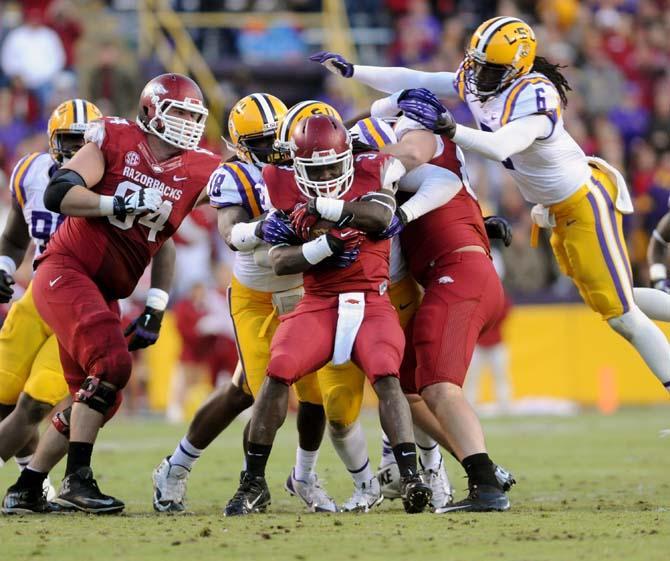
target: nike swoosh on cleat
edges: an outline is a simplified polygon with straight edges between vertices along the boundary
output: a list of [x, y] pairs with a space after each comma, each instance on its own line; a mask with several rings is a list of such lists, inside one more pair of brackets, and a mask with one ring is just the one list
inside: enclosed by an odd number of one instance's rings
[[469, 505], [461, 505], [459, 506], [453, 506], [445, 507], [438, 509], [435, 510], [436, 514], [440, 514], [452, 511], [463, 510], [469, 508]]

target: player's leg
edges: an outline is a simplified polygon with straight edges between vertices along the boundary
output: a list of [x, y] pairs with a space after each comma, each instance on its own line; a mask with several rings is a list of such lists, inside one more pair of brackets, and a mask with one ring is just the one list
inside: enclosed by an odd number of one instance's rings
[[308, 307], [308, 297], [305, 297], [294, 312], [283, 317], [280, 325], [273, 337], [266, 378], [258, 395], [250, 426], [248, 448], [246, 454], [246, 469], [241, 478], [239, 488], [224, 510], [225, 516], [242, 515], [264, 510], [270, 502], [270, 494], [265, 481], [265, 471], [276, 433], [286, 418], [289, 386], [308, 374], [321, 368], [332, 355], [336, 316], [336, 310], [331, 308], [305, 312], [300, 311]]
[[563, 265], [559, 257], [559, 264], [570, 273], [586, 302], [591, 308], [600, 313], [612, 328], [632, 344], [661, 383], [670, 391], [670, 345], [662, 332], [640, 309], [635, 303], [630, 265], [622, 229], [622, 215], [615, 207], [616, 187], [602, 172], [594, 170], [587, 186], [589, 191], [579, 201], [569, 205], [570, 200], [552, 207], [557, 223], [553, 247], [559, 246], [557, 257], [562, 254]]
[[388, 299], [367, 294], [365, 315], [354, 343], [352, 359], [367, 375], [379, 399], [379, 414], [382, 427], [389, 439], [401, 477], [401, 496], [405, 510], [409, 513], [421, 512], [430, 501], [432, 494], [431, 490], [422, 480], [418, 472], [416, 454], [410, 409], [401, 387], [399, 379], [399, 371], [404, 348], [404, 334], [397, 320], [397, 316]]

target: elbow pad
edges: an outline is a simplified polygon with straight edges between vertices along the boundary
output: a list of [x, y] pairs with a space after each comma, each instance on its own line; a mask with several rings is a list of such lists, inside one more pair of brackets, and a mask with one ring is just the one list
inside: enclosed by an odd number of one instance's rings
[[43, 201], [46, 208], [53, 212], [60, 213], [61, 204], [63, 199], [69, 190], [76, 185], [86, 186], [85, 180], [76, 171], [68, 169], [59, 169], [53, 175], [44, 193]]

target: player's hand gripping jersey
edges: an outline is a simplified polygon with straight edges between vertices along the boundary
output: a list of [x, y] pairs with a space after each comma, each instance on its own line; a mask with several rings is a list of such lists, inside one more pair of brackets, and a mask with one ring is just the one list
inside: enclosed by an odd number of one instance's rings
[[136, 124], [117, 117], [106, 117], [91, 124], [86, 134], [86, 139], [97, 144], [103, 153], [105, 164], [105, 173], [100, 183], [92, 187], [93, 192], [104, 195], [127, 195], [142, 188], [155, 188], [161, 192], [163, 203], [157, 212], [139, 216], [129, 215], [123, 220], [113, 216], [98, 218], [68, 217], [51, 241], [45, 255], [67, 255], [79, 261], [85, 273], [92, 278], [107, 299], [125, 298], [132, 292], [152, 257], [162, 245], [177, 229], [187, 214], [192, 210], [210, 175], [219, 163], [218, 157], [206, 150], [197, 149], [183, 152], [163, 162], [157, 162], [148, 145], [146, 135]]

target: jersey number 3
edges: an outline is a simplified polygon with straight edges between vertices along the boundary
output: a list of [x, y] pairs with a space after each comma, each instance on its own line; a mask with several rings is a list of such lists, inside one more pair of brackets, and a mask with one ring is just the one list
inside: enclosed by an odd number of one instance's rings
[[[172, 210], [172, 201], [163, 201], [161, 205], [156, 212], [146, 214], [141, 216], [129, 215], [125, 217], [125, 220], [121, 220], [115, 216], [109, 216], [108, 219], [111, 224], [123, 230], [127, 230], [132, 227], [136, 218], [138, 218], [138, 223], [144, 225], [149, 229], [148, 236], [148, 241], [155, 242], [157, 233], [164, 229], [166, 223]], [[118, 186], [114, 196], [127, 196], [129, 192], [141, 190], [142, 187], [129, 181], [123, 181]]]

